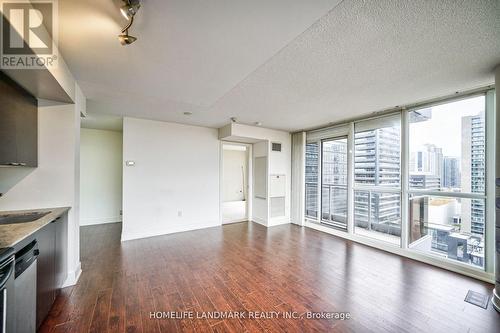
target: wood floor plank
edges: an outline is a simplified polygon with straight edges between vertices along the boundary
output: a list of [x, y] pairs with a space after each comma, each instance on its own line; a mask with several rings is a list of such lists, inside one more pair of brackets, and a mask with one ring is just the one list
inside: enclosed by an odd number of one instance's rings
[[142, 322], [143, 332], [148, 333], [156, 333], [160, 332], [160, 329], [158, 321], [151, 317], [151, 313], [157, 312], [157, 309], [154, 302], [154, 298], [151, 289], [150, 285], [147, 280], [139, 280], [138, 285], [138, 297], [140, 308], [140, 313]]
[[128, 279], [125, 301], [125, 331], [129, 333], [143, 332], [142, 325], [141, 311], [140, 307], [138, 285], [138, 279], [135, 277]]
[[125, 305], [126, 283], [124, 282], [124, 278], [122, 274], [116, 274], [114, 275], [112, 292], [110, 309], [108, 321], [108, 330], [111, 332], [123, 332], [125, 325]]
[[91, 321], [90, 330], [89, 332], [94, 333], [107, 332], [107, 327], [108, 321], [111, 302], [112, 293], [112, 289], [104, 289], [99, 292], [97, 297], [97, 301], [93, 316]]

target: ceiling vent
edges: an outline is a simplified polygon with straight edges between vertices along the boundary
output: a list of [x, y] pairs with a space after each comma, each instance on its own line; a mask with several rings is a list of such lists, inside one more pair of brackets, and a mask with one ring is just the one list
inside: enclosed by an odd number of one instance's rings
[[282, 150], [282, 144], [280, 143], [272, 143], [272, 151], [277, 152], [281, 152]]

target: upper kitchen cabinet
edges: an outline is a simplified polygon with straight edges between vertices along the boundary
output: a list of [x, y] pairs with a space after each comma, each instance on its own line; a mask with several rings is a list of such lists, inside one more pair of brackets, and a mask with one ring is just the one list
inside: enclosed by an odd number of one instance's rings
[[37, 99], [31, 95], [19, 85], [4, 74], [0, 72], [0, 165], [9, 166], [16, 166], [37, 167], [38, 158], [37, 147]]

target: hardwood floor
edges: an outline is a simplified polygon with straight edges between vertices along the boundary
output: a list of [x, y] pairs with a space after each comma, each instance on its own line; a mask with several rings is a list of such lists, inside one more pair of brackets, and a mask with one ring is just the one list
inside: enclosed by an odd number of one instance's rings
[[[491, 293], [492, 285], [313, 230], [292, 225], [279, 226], [268, 229], [254, 223], [240, 223], [226, 226], [120, 243], [121, 224], [81, 227], [81, 252], [83, 272], [77, 285], [63, 290], [40, 331], [47, 332], [263, 332], [500, 332], [500, 317], [490, 305], [487, 310], [465, 303], [464, 298], [469, 289], [486, 294]], [[271, 311], [282, 313], [289, 311], [303, 312], [349, 312], [353, 319], [348, 320], [316, 319], [254, 319], [242, 318], [221, 320], [217, 319], [150, 319], [150, 312], [193, 311], [194, 316], [210, 311]]]

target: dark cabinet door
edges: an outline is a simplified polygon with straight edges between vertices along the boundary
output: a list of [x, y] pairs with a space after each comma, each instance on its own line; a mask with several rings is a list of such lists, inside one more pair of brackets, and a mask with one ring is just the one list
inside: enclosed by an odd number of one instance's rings
[[48, 314], [55, 299], [56, 294], [55, 273], [55, 241], [56, 236], [55, 229], [55, 223], [50, 223], [39, 231], [37, 232], [36, 237], [39, 248], [39, 252], [37, 268], [37, 321], [37, 329]]
[[38, 163], [38, 142], [37, 138], [38, 134], [38, 115], [37, 108], [33, 106], [33, 102], [36, 106], [36, 100], [30, 101], [29, 99], [24, 101], [24, 105], [16, 110], [16, 136], [17, 158], [17, 163], [23, 166], [36, 167]]
[[38, 158], [37, 150], [37, 126], [38, 122], [37, 107], [37, 100], [4, 74], [0, 72], [0, 165], [18, 165], [36, 167]]
[[15, 131], [16, 133], [16, 117], [15, 110], [13, 107], [14, 104], [8, 96], [4, 96], [7, 89], [5, 81], [0, 80], [0, 165], [9, 165], [17, 162], [17, 145]]

